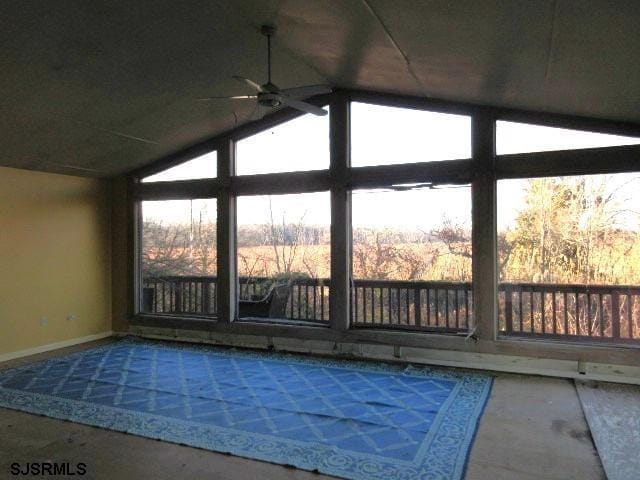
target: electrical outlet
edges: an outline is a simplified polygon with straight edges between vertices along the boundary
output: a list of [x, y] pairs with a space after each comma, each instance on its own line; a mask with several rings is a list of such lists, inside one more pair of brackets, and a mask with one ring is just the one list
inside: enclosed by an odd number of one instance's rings
[[67, 321], [74, 321], [76, 319], [76, 315], [74, 314], [68, 314], [66, 318]]
[[40, 318], [40, 325], [43, 326], [47, 326], [48, 324], [48, 317], [45, 316]]

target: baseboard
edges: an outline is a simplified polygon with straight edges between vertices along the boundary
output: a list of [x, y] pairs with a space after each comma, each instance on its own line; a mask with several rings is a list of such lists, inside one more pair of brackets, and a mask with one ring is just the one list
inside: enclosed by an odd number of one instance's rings
[[369, 360], [396, 361], [442, 366], [554, 377], [589, 380], [596, 380], [621, 383], [640, 384], [640, 366], [625, 366], [609, 364], [538, 358], [522, 356], [466, 352], [438, 349], [399, 347], [391, 345], [382, 345], [346, 343], [336, 343], [328, 341], [306, 340], [278, 337], [220, 334], [205, 332], [143, 327], [138, 327], [130, 330], [127, 334], [144, 338], [213, 344], [258, 349], [273, 349], [277, 351], [357, 358]]
[[0, 354], [0, 363], [11, 360], [50, 351], [89, 342], [113, 336], [113, 331], [108, 331], [95, 334], [71, 339], [22, 350], [4, 354]]

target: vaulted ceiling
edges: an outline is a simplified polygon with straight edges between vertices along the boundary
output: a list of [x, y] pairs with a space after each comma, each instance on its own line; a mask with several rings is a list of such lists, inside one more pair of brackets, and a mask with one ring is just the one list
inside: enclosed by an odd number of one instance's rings
[[247, 121], [254, 107], [249, 103], [222, 100], [205, 103], [194, 100], [200, 96], [250, 93], [230, 76], [238, 75], [265, 81], [265, 45], [258, 28], [264, 22], [276, 24], [279, 30], [274, 42], [274, 80], [282, 88], [323, 82], [337, 87], [365, 89], [640, 123], [640, 3], [636, 0], [308, 0], [134, 0], [38, 2], [11, 0], [3, 2], [0, 30], [0, 165], [91, 176], [109, 176], [133, 169]]

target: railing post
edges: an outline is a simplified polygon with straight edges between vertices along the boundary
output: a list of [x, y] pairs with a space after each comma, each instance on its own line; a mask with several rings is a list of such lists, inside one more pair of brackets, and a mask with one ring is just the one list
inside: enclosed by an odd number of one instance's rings
[[[421, 326], [421, 288], [414, 288], [414, 308], [415, 326]], [[408, 290], [407, 293], [408, 296]]]
[[206, 314], [210, 313], [210, 285], [212, 284], [207, 280], [202, 282], [202, 311]]
[[507, 335], [513, 333], [513, 313], [512, 294], [512, 290], [510, 286], [505, 285], [504, 291], [505, 293], [505, 332]]
[[[612, 331], [612, 339], [619, 339], [620, 337], [620, 291], [612, 291], [611, 294], [612, 309], [611, 313]], [[631, 331], [630, 336], [631, 338]]]
[[182, 311], [182, 295], [183, 285], [181, 281], [176, 287], [175, 292], [175, 312], [177, 313], [181, 313]]

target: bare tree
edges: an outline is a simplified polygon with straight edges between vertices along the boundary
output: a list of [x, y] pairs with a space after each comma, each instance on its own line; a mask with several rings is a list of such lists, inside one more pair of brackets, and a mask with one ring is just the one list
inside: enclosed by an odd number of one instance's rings
[[442, 220], [441, 225], [437, 228], [433, 229], [430, 234], [444, 244], [450, 254], [459, 256], [470, 259], [472, 258], [472, 253], [471, 232], [462, 224], [456, 222], [450, 218], [445, 216]]
[[154, 277], [172, 275], [184, 275], [190, 273], [192, 262], [189, 253], [187, 231], [182, 225], [165, 225], [161, 222], [145, 222], [143, 227], [142, 250], [142, 256], [143, 272], [145, 276]]
[[273, 250], [277, 269], [277, 273], [288, 275], [292, 273], [292, 268], [297, 258], [298, 250], [300, 246], [302, 233], [304, 229], [304, 213], [296, 223], [287, 223], [286, 215], [283, 212], [281, 224], [277, 224], [274, 216], [271, 198], [269, 196], [269, 207], [270, 219], [268, 241]]

